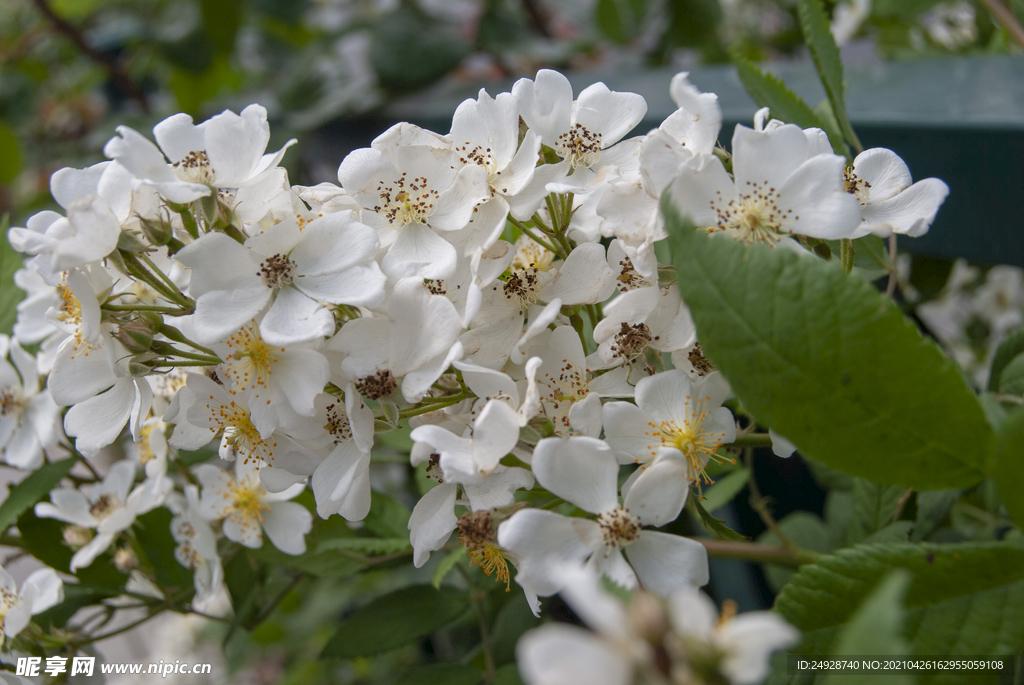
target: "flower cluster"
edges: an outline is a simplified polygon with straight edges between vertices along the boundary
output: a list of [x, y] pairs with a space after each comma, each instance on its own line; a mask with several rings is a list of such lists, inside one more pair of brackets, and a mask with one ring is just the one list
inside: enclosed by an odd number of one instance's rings
[[[152, 140], [125, 126], [105, 147], [108, 162], [54, 173], [51, 191], [65, 212], [43, 211], [10, 232], [10, 243], [30, 257], [17, 282], [30, 294], [20, 307], [14, 341], [2, 340], [0, 371], [0, 446], [8, 463], [28, 471], [70, 450], [89, 463], [127, 430], [133, 450], [94, 482], [56, 488], [34, 514], [65, 522], [74, 571], [120, 543], [138, 516], [159, 507], [170, 508], [178, 561], [193, 570], [199, 603], [213, 596], [224, 580], [219, 553], [231, 542], [258, 549], [265, 540], [290, 556], [304, 554], [313, 513], [293, 499], [310, 487], [319, 516], [361, 521], [371, 508], [370, 464], [375, 435], [411, 423], [411, 462], [437, 483], [417, 503], [408, 524], [417, 568], [448, 544], [456, 528], [473, 561], [508, 584], [512, 572], [534, 607], [565, 587], [565, 567], [586, 567], [627, 589], [640, 588], [682, 606], [709, 580], [706, 549], [699, 541], [661, 529], [677, 520], [689, 497], [732, 461], [725, 449], [738, 435], [727, 381], [703, 355], [693, 322], [673, 282], [692, 277], [658, 261], [656, 245], [667, 236], [657, 203], [665, 192], [700, 228], [817, 257], [809, 248], [824, 240], [926, 232], [948, 190], [936, 178], [912, 183], [905, 164], [890, 150], [867, 150], [850, 163], [833, 152], [824, 133], [757, 116], [754, 128], [736, 127], [730, 154], [716, 146], [722, 116], [715, 95], [700, 92], [680, 73], [669, 89], [678, 109], [653, 132], [626, 137], [646, 116], [644, 99], [597, 83], [576, 94], [566, 77], [546, 69], [493, 98], [484, 91], [459, 106], [447, 135], [400, 123], [340, 162], [338, 185], [292, 186], [279, 162], [290, 144], [270, 154], [266, 110], [256, 105], [200, 123], [178, 114], [156, 125]], [[189, 467], [178, 455], [212, 444], [221, 460]]]

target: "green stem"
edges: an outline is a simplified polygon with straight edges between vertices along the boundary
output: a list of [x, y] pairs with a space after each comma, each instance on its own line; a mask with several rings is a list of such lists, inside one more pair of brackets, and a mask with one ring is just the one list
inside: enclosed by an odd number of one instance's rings
[[733, 443], [722, 446], [725, 447], [772, 447], [772, 441], [770, 435], [766, 433], [750, 433], [737, 436]]
[[167, 287], [173, 293], [191, 308], [194, 309], [194, 302], [181, 293], [177, 285], [144, 253], [139, 253], [138, 256]]
[[841, 239], [841, 263], [844, 273], [851, 273], [854, 263], [854, 255], [855, 251], [852, 239], [845, 239]]
[[178, 213], [186, 231], [193, 239], [197, 239], [199, 235], [198, 226], [189, 206], [185, 206], [187, 207], [179, 208]]
[[516, 228], [533, 240], [552, 253], [564, 258], [560, 251], [548, 242], [535, 234], [521, 222], [510, 216], [509, 219]]
[[107, 311], [122, 312], [149, 311], [171, 315], [187, 315], [194, 312], [185, 310], [179, 307], [169, 307], [157, 305], [143, 305], [131, 304], [127, 305], [115, 304], [105, 304], [101, 307]]
[[131, 274], [149, 285], [167, 299], [187, 308], [194, 310], [194, 303], [183, 296], [176, 288], [172, 289], [167, 286], [161, 279], [153, 274], [137, 260], [135, 255], [131, 253], [121, 253], [124, 264]]
[[477, 615], [485, 666], [484, 682], [489, 684], [493, 681], [495, 670], [495, 665], [485, 607], [483, 601], [486, 596], [486, 592], [480, 591], [474, 582], [468, 570], [460, 564], [456, 564], [456, 568], [463, 576], [470, 589], [470, 597]]
[[399, 412], [399, 418], [404, 419], [432, 412], [458, 403], [473, 396], [473, 395], [460, 394], [446, 398], [445, 397], [443, 402], [433, 403], [427, 406], [415, 406]]
[[702, 538], [692, 538], [704, 546], [711, 557], [738, 559], [761, 563], [771, 563], [796, 568], [804, 564], [815, 563], [818, 555], [816, 553], [793, 546], [769, 545]]

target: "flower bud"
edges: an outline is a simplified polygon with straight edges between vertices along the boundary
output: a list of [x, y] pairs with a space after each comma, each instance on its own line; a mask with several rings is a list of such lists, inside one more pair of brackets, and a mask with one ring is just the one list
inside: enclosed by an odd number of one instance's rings
[[132, 233], [127, 231], [122, 231], [119, 236], [117, 246], [118, 250], [126, 252], [136, 253], [140, 253], [149, 251], [149, 246]]
[[148, 351], [152, 347], [153, 339], [153, 331], [148, 321], [142, 320], [136, 320], [121, 325], [116, 334], [119, 341], [131, 352], [136, 353]]
[[145, 237], [152, 245], [159, 246], [167, 245], [173, 237], [173, 231], [171, 225], [162, 220], [155, 222], [144, 218], [140, 219], [141, 229]]
[[64, 527], [62, 534], [64, 544], [76, 550], [87, 544], [91, 539], [93, 534], [91, 530], [82, 526], [74, 525], [69, 525]]
[[126, 548], [120, 548], [115, 551], [113, 559], [114, 566], [122, 573], [127, 574], [139, 565], [139, 561], [133, 550]]

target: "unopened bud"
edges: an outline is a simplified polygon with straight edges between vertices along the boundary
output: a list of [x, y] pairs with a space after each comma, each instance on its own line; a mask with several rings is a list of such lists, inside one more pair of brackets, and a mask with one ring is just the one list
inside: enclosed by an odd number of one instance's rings
[[120, 325], [116, 335], [119, 341], [131, 352], [136, 353], [148, 351], [152, 347], [153, 339], [153, 332], [148, 322], [138, 320]]
[[91, 540], [93, 533], [91, 529], [76, 525], [65, 526], [62, 532], [62, 536], [64, 544], [76, 550], [84, 546]]
[[132, 550], [127, 548], [120, 548], [115, 551], [113, 558], [114, 566], [122, 573], [127, 574], [132, 570], [138, 567], [139, 563], [138, 558]]
[[118, 250], [126, 252], [136, 253], [140, 253], [149, 251], [150, 247], [133, 233], [126, 231], [122, 231], [119, 236], [117, 246]]
[[651, 644], [657, 645], [661, 643], [668, 628], [668, 623], [663, 606], [657, 598], [647, 592], [635, 592], [628, 606], [630, 619], [638, 634]]
[[152, 373], [153, 369], [160, 365], [160, 358], [151, 352], [145, 351], [137, 354], [129, 361], [128, 366], [129, 374], [134, 377], [140, 377], [148, 375]]
[[140, 222], [142, 231], [146, 238], [152, 245], [159, 246], [167, 245], [173, 237], [173, 230], [169, 223], [165, 223], [163, 220], [157, 221], [153, 221], [146, 219], [141, 219]]

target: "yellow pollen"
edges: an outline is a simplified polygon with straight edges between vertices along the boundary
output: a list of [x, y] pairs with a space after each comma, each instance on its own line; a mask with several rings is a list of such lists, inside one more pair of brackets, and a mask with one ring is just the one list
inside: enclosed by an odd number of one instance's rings
[[206, 407], [211, 411], [212, 418], [227, 445], [243, 458], [245, 464], [254, 459], [270, 465], [273, 459], [273, 450], [276, 446], [276, 441], [263, 439], [251, 420], [248, 411], [232, 401], [226, 405], [220, 402], [212, 394]]
[[496, 582], [504, 582], [506, 586], [506, 592], [510, 592], [510, 576], [506, 559], [498, 548], [486, 542], [480, 548], [469, 550], [470, 566], [480, 566], [487, 576], [494, 574]]
[[240, 522], [244, 528], [248, 525], [263, 524], [263, 512], [270, 511], [270, 507], [263, 499], [265, 490], [258, 480], [254, 479], [244, 482], [233, 479], [228, 486], [230, 496], [229, 503], [225, 509], [224, 517], [234, 514], [242, 520]]
[[[239, 390], [253, 390], [258, 391], [267, 389], [272, 371], [271, 365], [278, 361], [274, 349], [267, 345], [262, 338], [255, 322], [250, 322], [225, 342], [233, 350], [224, 364], [223, 374], [232, 381], [231, 393], [236, 395]], [[279, 348], [282, 352], [285, 348]]]
[[140, 464], [145, 464], [154, 459], [155, 455], [150, 445], [149, 438], [153, 430], [157, 427], [158, 423], [143, 425], [140, 431], [140, 440], [137, 444]]

